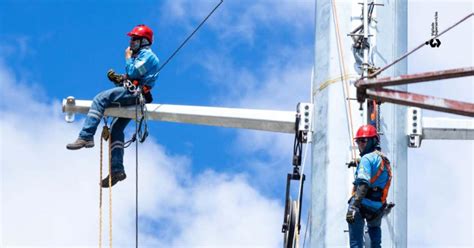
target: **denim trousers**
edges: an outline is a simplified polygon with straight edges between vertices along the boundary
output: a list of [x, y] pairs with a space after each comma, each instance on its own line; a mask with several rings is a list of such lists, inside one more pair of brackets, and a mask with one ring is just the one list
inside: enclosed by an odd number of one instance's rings
[[[123, 87], [116, 87], [102, 92], [95, 96], [86, 118], [84, 125], [78, 137], [85, 140], [93, 140], [93, 137], [104, 114], [106, 108], [112, 107], [136, 105], [137, 96], [127, 90]], [[117, 172], [124, 171], [123, 161], [124, 149], [124, 130], [131, 119], [125, 118], [114, 117], [111, 123], [111, 147], [110, 145], [111, 153], [112, 172]]]
[[[350, 246], [352, 248], [364, 248], [364, 228], [366, 220], [358, 211], [355, 216], [355, 220], [353, 224], [349, 224]], [[381, 231], [381, 227], [382, 213], [379, 216], [372, 220], [367, 220], [368, 232], [370, 239], [371, 248], [381, 248], [381, 239], [382, 235]]]

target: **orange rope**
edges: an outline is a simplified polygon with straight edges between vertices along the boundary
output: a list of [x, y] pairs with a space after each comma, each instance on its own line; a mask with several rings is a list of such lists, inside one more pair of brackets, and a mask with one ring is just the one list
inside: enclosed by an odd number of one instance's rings
[[[339, 55], [339, 60], [342, 65], [342, 70], [341, 77], [343, 81], [343, 90], [346, 97], [347, 98], [349, 98], [349, 88], [347, 80], [347, 77], [344, 77], [344, 75], [347, 75], [346, 71], [346, 66], [344, 62], [344, 56], [340, 34], [339, 26], [338, 21], [337, 11], [336, 7], [335, 0], [332, 0], [333, 11], [333, 15], [335, 22], [336, 36], [337, 44]], [[349, 99], [345, 99], [346, 103], [346, 115], [348, 116], [349, 122], [349, 127], [350, 143], [353, 147], [354, 145], [354, 132], [352, 116], [352, 110], [351, 103]], [[355, 149], [351, 149], [352, 153], [352, 157], [355, 162], [356, 156]]]
[[103, 174], [103, 169], [102, 171], [103, 165], [102, 167], [103, 159], [103, 137], [101, 137], [100, 140], [100, 164], [99, 183], [99, 242], [98, 247], [101, 248], [102, 246], [102, 223], [103, 225], [102, 218], [103, 220], [102, 215], [103, 211], [102, 210], [102, 189], [101, 182]]
[[109, 183], [109, 244], [110, 248], [112, 248], [112, 184], [112, 178], [111, 159], [111, 139], [109, 136], [109, 181], [108, 179]]

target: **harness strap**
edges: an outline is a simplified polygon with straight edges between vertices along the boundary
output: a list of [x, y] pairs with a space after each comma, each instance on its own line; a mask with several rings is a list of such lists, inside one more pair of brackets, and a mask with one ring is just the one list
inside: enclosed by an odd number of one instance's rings
[[390, 161], [386, 158], [384, 154], [379, 151], [375, 151], [381, 158], [381, 164], [378, 169], [376, 175], [370, 179], [370, 183], [373, 184], [380, 176], [385, 169], [385, 167], [388, 173], [388, 179], [383, 191], [381, 199], [382, 203], [385, 203], [387, 198], [389, 189], [391, 184], [392, 174], [390, 163]]
[[[142, 89], [143, 94], [148, 94], [150, 92], [151, 88], [149, 86], [145, 85], [144, 86], [143, 84]], [[133, 80], [132, 83], [134, 85], [137, 87], [139, 86], [139, 81], [137, 80]]]

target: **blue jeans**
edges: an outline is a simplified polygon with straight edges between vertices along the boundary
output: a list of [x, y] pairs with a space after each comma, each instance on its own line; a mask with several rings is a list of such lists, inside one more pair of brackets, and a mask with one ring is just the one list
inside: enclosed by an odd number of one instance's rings
[[[365, 219], [358, 211], [355, 216], [355, 221], [353, 224], [349, 224], [350, 244], [351, 248], [364, 248], [364, 233]], [[371, 243], [371, 248], [381, 248], [381, 238], [382, 234], [381, 231], [381, 227], [382, 213], [376, 218], [372, 220], [367, 221], [368, 231]]]
[[[137, 97], [131, 93], [126, 89], [122, 87], [116, 87], [102, 92], [95, 96], [87, 116], [83, 127], [79, 135], [80, 138], [86, 140], [93, 140], [93, 137], [102, 118], [106, 108], [114, 106], [126, 106], [135, 105]], [[124, 171], [123, 161], [124, 149], [124, 129], [131, 120], [127, 118], [120, 118], [116, 117], [112, 119], [111, 130], [111, 152], [112, 172], [117, 172]]]

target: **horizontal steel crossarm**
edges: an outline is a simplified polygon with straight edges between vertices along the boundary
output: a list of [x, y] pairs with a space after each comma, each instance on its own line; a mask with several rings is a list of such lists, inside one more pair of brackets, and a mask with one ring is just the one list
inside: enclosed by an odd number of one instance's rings
[[366, 92], [368, 98], [379, 101], [385, 102], [389, 102], [408, 106], [419, 107], [424, 109], [428, 109], [443, 112], [467, 116], [474, 117], [474, 104], [470, 103], [435, 97], [431, 96], [422, 95], [414, 93], [407, 92], [395, 90], [383, 89], [367, 89]]
[[387, 77], [378, 79], [364, 80], [359, 81], [356, 83], [356, 87], [371, 88], [379, 88], [389, 86], [403, 85], [408, 84], [429, 81], [439, 80], [453, 78], [469, 76], [474, 76], [474, 67], [466, 67], [464, 68], [459, 68], [447, 70], [436, 71], [420, 73], [416, 74], [404, 75], [393, 77]]
[[423, 132], [422, 139], [441, 140], [474, 140], [474, 119], [456, 119], [450, 118], [428, 117], [423, 117], [422, 120], [422, 134]]
[[[181, 105], [157, 104], [147, 104], [147, 117], [151, 120], [196, 124], [225, 127], [240, 128], [260, 130], [275, 132], [290, 133], [295, 133], [295, 127], [296, 111], [291, 111], [263, 110], [255, 109], [228, 108], [218, 107], [189, 106]], [[107, 108], [105, 112], [105, 116], [122, 117], [135, 119], [135, 106], [128, 106], [126, 107], [115, 107]], [[66, 100], [63, 100], [63, 112], [69, 112], [86, 114], [89, 111], [92, 101], [80, 100], [75, 100], [75, 105], [71, 106], [66, 104]]]

